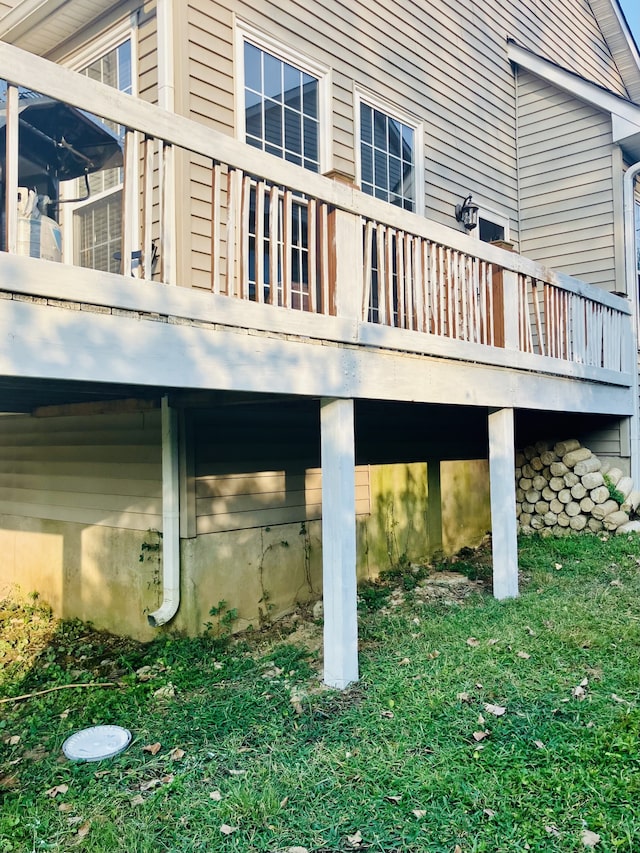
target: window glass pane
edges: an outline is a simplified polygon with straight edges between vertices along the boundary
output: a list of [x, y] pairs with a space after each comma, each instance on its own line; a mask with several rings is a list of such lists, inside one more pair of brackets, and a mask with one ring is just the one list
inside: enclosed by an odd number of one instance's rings
[[310, 159], [319, 165], [319, 151], [318, 124], [315, 120], [304, 118], [304, 153], [306, 158]]
[[401, 150], [401, 123], [395, 120], [390, 118], [388, 120], [388, 147], [390, 154], [399, 157]]
[[319, 118], [318, 105], [318, 79], [303, 73], [302, 78], [304, 105], [304, 112], [307, 116], [318, 119]]
[[361, 140], [366, 143], [371, 144], [373, 143], [372, 119], [372, 109], [364, 103], [361, 103], [360, 108], [361, 136]]
[[282, 109], [281, 105], [272, 101], [267, 101], [265, 104], [265, 141], [273, 145], [282, 146]]
[[258, 92], [262, 92], [261, 58], [262, 53], [255, 47], [247, 42], [245, 42], [244, 49], [244, 66], [245, 86]]
[[385, 152], [377, 150], [376, 149], [374, 157], [375, 181], [376, 186], [386, 191], [388, 189], [387, 168], [387, 158]]
[[363, 183], [367, 183], [369, 184], [373, 183], [373, 152], [371, 147], [363, 145], [361, 155], [361, 175]]
[[282, 100], [282, 67], [283, 63], [268, 54], [263, 53], [264, 73], [264, 95], [275, 100]]
[[302, 137], [301, 118], [300, 114], [288, 108], [285, 108], [284, 118], [285, 124], [285, 150], [302, 155]]
[[292, 108], [300, 112], [301, 110], [301, 76], [299, 71], [286, 63], [284, 66], [284, 95], [285, 103]]
[[376, 110], [374, 112], [374, 146], [384, 152], [387, 148], [387, 123], [386, 118], [383, 114]]

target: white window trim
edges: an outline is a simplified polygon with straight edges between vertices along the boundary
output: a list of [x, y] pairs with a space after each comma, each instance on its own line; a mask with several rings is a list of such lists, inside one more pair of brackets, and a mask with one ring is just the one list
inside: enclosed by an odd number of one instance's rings
[[319, 157], [319, 173], [326, 173], [332, 169], [332, 127], [330, 105], [331, 101], [330, 97], [332, 86], [331, 69], [281, 42], [250, 24], [236, 18], [234, 39], [235, 117], [235, 134], [238, 141], [245, 142], [246, 134], [244, 99], [245, 78], [244, 73], [244, 43], [248, 42], [260, 49], [318, 79]]
[[[504, 240], [510, 242], [510, 219], [494, 209], [479, 205], [478, 216], [478, 222], [482, 219], [504, 228]], [[480, 231], [479, 226], [471, 231], [471, 236], [480, 241]]]
[[416, 201], [415, 213], [423, 217], [425, 209], [424, 162], [424, 125], [422, 120], [414, 114], [401, 110], [389, 100], [357, 84], [354, 84], [355, 150], [356, 183], [359, 188], [362, 184], [361, 157], [361, 138], [360, 105], [364, 103], [413, 129], [415, 136], [415, 181]]
[[[137, 15], [133, 13], [97, 37], [64, 57], [59, 63], [71, 70], [79, 72], [129, 39], [131, 48], [131, 95], [138, 96], [138, 86]], [[59, 216], [62, 234], [62, 255], [64, 263], [75, 264], [74, 249], [75, 238], [74, 212], [81, 207], [99, 200], [111, 194], [113, 189], [105, 192], [97, 193], [82, 203], [61, 205]], [[134, 234], [138, 234], [138, 206], [136, 205], [133, 212], [134, 220], [130, 225]], [[136, 159], [136, 170], [139, 164]]]

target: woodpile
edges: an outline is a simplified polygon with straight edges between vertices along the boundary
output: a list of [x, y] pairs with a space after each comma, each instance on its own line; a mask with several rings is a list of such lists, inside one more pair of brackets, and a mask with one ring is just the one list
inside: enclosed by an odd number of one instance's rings
[[596, 533], [603, 531], [619, 533], [640, 532], [640, 493], [633, 488], [632, 480], [618, 468], [602, 461], [575, 439], [555, 443], [538, 442], [516, 453], [516, 511], [520, 533], [527, 534], [537, 532], [544, 535], [566, 536], [574, 532], [589, 531]]

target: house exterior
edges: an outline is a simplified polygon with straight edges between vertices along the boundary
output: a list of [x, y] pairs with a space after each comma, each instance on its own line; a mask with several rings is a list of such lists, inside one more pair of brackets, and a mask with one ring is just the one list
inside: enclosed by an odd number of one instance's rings
[[[396, 563], [476, 541], [492, 527], [495, 595], [517, 595], [514, 457], [516, 443], [574, 436], [639, 479], [636, 184], [640, 158], [640, 57], [616, 0], [544, 0], [534, 6], [497, 1], [463, 10], [449, 2], [306, 3], [211, 0], [24, 0], [0, 3], [0, 78], [5, 78], [3, 249], [0, 260], [0, 531], [4, 585], [39, 591], [61, 613], [146, 639], [160, 626], [196, 634], [220, 602], [239, 610], [239, 627], [273, 619], [293, 604], [323, 595], [325, 607], [325, 681], [339, 687], [357, 679], [356, 580]], [[87, 112], [107, 122], [122, 151], [104, 165], [72, 135], [73, 119]], [[72, 117], [38, 125], [41, 100], [54, 111], [66, 104]], [[27, 167], [36, 140], [46, 148], [35, 170]], [[63, 171], [61, 156], [74, 158], [76, 170]]]

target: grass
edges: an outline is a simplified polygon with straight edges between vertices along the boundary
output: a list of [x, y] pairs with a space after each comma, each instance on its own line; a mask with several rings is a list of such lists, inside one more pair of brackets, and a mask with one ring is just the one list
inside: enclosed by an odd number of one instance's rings
[[[556, 540], [532, 538], [521, 542], [522, 596], [498, 604], [479, 587], [463, 602], [420, 596], [423, 571], [417, 584], [394, 577], [391, 584], [365, 594], [361, 611], [361, 682], [344, 694], [319, 688], [316, 656], [275, 633], [229, 641], [162, 637], [147, 647], [102, 635], [79, 623], [55, 624], [37, 604], [25, 609], [5, 602], [0, 640], [0, 696], [14, 696], [68, 683], [112, 680], [118, 687], [67, 689], [0, 707], [0, 851], [78, 851], [89, 853], [195, 853], [199, 851], [285, 851], [299, 846], [311, 851], [424, 851], [428, 853], [585, 850], [585, 829], [601, 836], [596, 851], [640, 851], [640, 584], [640, 538], [583, 536]], [[133, 743], [119, 757], [98, 763], [74, 764], [63, 758], [60, 744], [72, 732], [95, 723], [116, 723], [133, 731]], [[473, 575], [473, 560], [467, 552], [462, 564]], [[507, 708], [497, 717], [485, 705]], [[175, 695], [155, 695], [170, 684]], [[142, 748], [160, 742], [156, 755]]]

